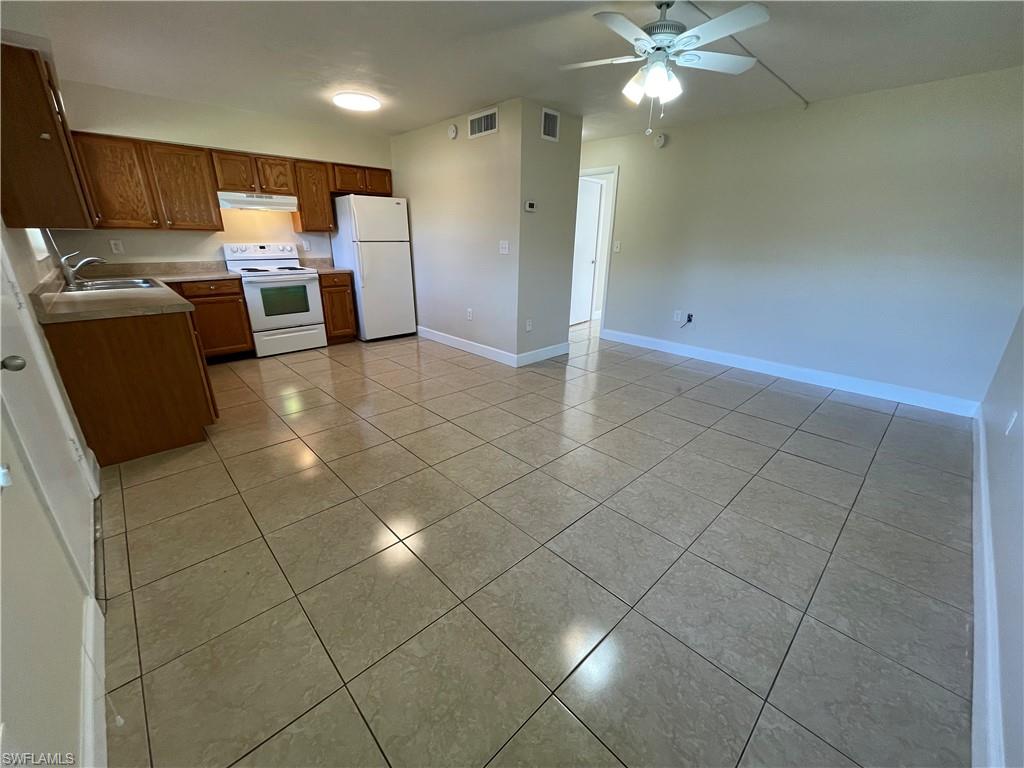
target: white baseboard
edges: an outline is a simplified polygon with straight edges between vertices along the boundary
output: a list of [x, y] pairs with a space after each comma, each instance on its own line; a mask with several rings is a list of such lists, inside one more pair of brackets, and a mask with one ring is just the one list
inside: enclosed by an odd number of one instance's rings
[[980, 413], [974, 424], [973, 543], [974, 560], [973, 587], [974, 620], [972, 761], [973, 766], [1004, 766], [1003, 726], [997, 606], [993, 557], [986, 434], [986, 429], [983, 417]]
[[516, 355], [516, 366], [519, 367], [561, 355], [569, 353], [569, 344], [567, 341], [562, 343]]
[[520, 354], [515, 354], [418, 325], [417, 329], [419, 336], [431, 340], [513, 367], [519, 367], [563, 354], [570, 350], [567, 342]]
[[978, 410], [979, 402], [913, 388], [825, 371], [799, 367], [741, 355], [673, 342], [666, 340], [602, 328], [601, 338], [637, 346], [699, 359], [799, 381], [922, 407], [953, 414], [974, 417]]
[[95, 599], [90, 595], [84, 599], [83, 612], [83, 633], [81, 659], [81, 711], [79, 751], [79, 764], [85, 766], [105, 766], [107, 761], [105, 703], [105, 619]]

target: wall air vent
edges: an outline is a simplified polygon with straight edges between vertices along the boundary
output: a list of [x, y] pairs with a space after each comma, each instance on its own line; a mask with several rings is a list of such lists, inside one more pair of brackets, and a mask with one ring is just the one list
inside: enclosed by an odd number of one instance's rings
[[468, 137], [472, 139], [485, 135], [498, 132], [498, 119], [497, 108], [492, 108], [485, 111], [476, 113], [469, 116], [468, 121]]
[[560, 113], [554, 110], [544, 107], [542, 111], [541, 132], [542, 138], [555, 142], [559, 142], [559, 135]]

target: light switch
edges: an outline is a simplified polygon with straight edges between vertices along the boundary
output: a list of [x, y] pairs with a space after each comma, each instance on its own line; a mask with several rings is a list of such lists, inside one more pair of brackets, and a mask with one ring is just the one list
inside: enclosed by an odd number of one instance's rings
[[499, 254], [504, 255], [510, 255], [510, 242], [507, 240], [499, 240]]
[[118, 239], [112, 239], [108, 241], [112, 254], [117, 255], [124, 255], [124, 250], [123, 241]]
[[622, 241], [617, 240], [613, 241], [613, 252], [616, 253], [620, 253], [621, 251], [621, 242]]

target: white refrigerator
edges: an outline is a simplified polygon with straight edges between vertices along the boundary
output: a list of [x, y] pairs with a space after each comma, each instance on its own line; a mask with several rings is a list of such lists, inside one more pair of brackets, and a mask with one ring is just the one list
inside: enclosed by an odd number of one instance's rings
[[338, 229], [332, 240], [333, 261], [337, 268], [353, 270], [360, 339], [366, 341], [416, 332], [416, 322], [407, 205], [406, 199], [382, 197], [348, 195], [336, 198]]

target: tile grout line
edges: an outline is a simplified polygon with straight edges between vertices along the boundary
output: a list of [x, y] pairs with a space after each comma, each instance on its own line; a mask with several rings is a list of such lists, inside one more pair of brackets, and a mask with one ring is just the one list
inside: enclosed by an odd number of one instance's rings
[[[748, 748], [757, 724], [761, 717], [784, 667], [801, 628], [808, 616], [808, 612], [829, 565], [851, 515], [853, 508], [867, 478], [866, 472], [849, 508], [824, 565], [815, 582], [805, 606], [801, 612], [801, 616], [774, 675], [768, 690], [763, 700], [762, 706], [757, 718], [737, 761], [737, 768]], [[817, 733], [813, 730], [780, 709], [786, 716], [803, 727], [823, 742], [855, 763], [860, 764], [837, 746]], [[886, 427], [879, 441], [879, 447], [893, 418], [891, 415]], [[876, 447], [869, 469], [874, 462], [878, 449]]]

